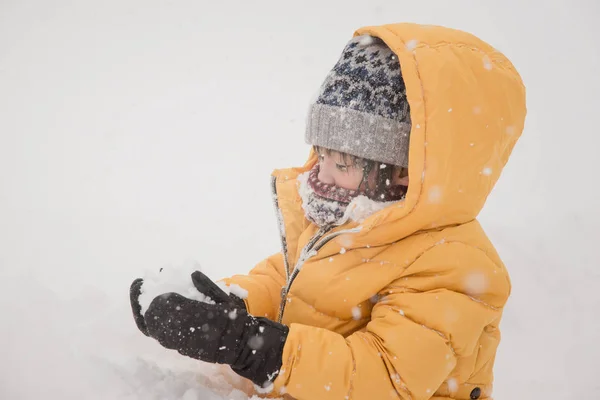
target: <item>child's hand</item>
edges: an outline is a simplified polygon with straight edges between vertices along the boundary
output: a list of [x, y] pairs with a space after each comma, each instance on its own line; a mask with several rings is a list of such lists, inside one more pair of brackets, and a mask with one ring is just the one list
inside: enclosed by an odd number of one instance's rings
[[141, 307], [139, 303], [138, 299], [141, 293], [141, 288], [143, 284], [143, 279], [139, 278], [132, 282], [130, 289], [130, 303], [132, 310], [134, 319], [136, 324], [138, 328], [144, 335], [148, 336], [147, 328], [145, 322], [144, 318], [141, 313]]
[[281, 365], [283, 348], [289, 330], [286, 326], [263, 318], [256, 318], [248, 314], [246, 310], [235, 307], [232, 303], [210, 304], [190, 299], [175, 293], [166, 293], [154, 298], [144, 316], [147, 332], [163, 346], [177, 351], [181, 354], [199, 360], [212, 363], [229, 364], [235, 372], [261, 386], [274, 380]]
[[[242, 310], [246, 310], [246, 306], [244, 300], [233, 294], [228, 294], [209, 278], [201, 272], [197, 270], [191, 274], [191, 281], [196, 290], [203, 295], [209, 298], [208, 300], [212, 301], [218, 304], [228, 304], [232, 308], [236, 308]], [[138, 278], [131, 283], [130, 290], [130, 304], [135, 322], [139, 330], [147, 336], [148, 334], [146, 324], [143, 315], [144, 308], [140, 302], [140, 297], [142, 292], [146, 293], [143, 289], [144, 279]], [[146, 308], [154, 296], [151, 295], [150, 299], [147, 299]], [[163, 271], [162, 267], [159, 272]], [[153, 293], [151, 288], [150, 293]], [[160, 294], [160, 291], [155, 294]]]
[[211, 298], [216, 304], [230, 304], [234, 307], [241, 310], [246, 310], [246, 306], [244, 300], [232, 293], [230, 294], [225, 293], [221, 288], [208, 277], [200, 271], [196, 271], [191, 274], [192, 281], [197, 290], [201, 293]]

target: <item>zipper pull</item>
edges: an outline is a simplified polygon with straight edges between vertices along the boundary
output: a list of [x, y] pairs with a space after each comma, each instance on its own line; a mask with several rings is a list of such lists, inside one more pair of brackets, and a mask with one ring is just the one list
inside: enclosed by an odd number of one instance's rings
[[285, 299], [287, 295], [287, 289], [284, 285], [284, 287], [282, 287], [281, 292], [281, 299], [282, 301], [285, 300]]

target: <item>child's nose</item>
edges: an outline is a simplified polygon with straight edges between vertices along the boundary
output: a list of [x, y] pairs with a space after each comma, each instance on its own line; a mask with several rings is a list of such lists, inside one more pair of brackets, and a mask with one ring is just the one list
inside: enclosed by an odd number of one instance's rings
[[334, 184], [335, 182], [334, 178], [330, 171], [330, 169], [324, 161], [323, 163], [321, 163], [318, 176], [318, 180], [326, 184]]

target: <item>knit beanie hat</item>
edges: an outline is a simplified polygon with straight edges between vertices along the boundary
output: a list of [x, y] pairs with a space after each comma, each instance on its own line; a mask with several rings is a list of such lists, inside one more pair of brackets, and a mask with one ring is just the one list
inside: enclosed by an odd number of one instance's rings
[[411, 128], [409, 106], [406, 96], [406, 90], [397, 56], [392, 51], [381, 39], [365, 35], [355, 37], [349, 41], [337, 63], [327, 76], [319, 91], [317, 98], [309, 109], [305, 139], [308, 144], [319, 146], [367, 159], [404, 167], [408, 166], [409, 135]]

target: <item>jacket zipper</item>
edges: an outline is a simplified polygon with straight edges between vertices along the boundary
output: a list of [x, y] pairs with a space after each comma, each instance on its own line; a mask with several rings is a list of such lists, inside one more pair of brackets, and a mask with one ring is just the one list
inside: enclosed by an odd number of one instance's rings
[[336, 237], [342, 234], [359, 232], [361, 229], [360, 227], [343, 230], [324, 236], [328, 232], [334, 227], [330, 226], [320, 228], [318, 232], [313, 236], [302, 250], [293, 271], [290, 272], [287, 249], [287, 243], [283, 218], [278, 202], [276, 183], [276, 178], [272, 177], [271, 187], [273, 200], [280, 233], [280, 237], [282, 253], [286, 275], [286, 286], [282, 287], [281, 292], [281, 302], [278, 315], [277, 322], [281, 323], [288, 294], [293, 282], [299, 273], [304, 263], [318, 252], [323, 246]]
[[280, 235], [281, 252], [283, 257], [285, 273], [286, 273], [286, 282], [289, 281], [290, 276], [288, 256], [287, 247], [287, 242], [285, 233], [285, 229], [282, 212], [279, 206], [277, 194], [276, 181], [276, 177], [272, 176], [271, 179], [271, 192], [275, 211], [278, 224], [278, 228]]

